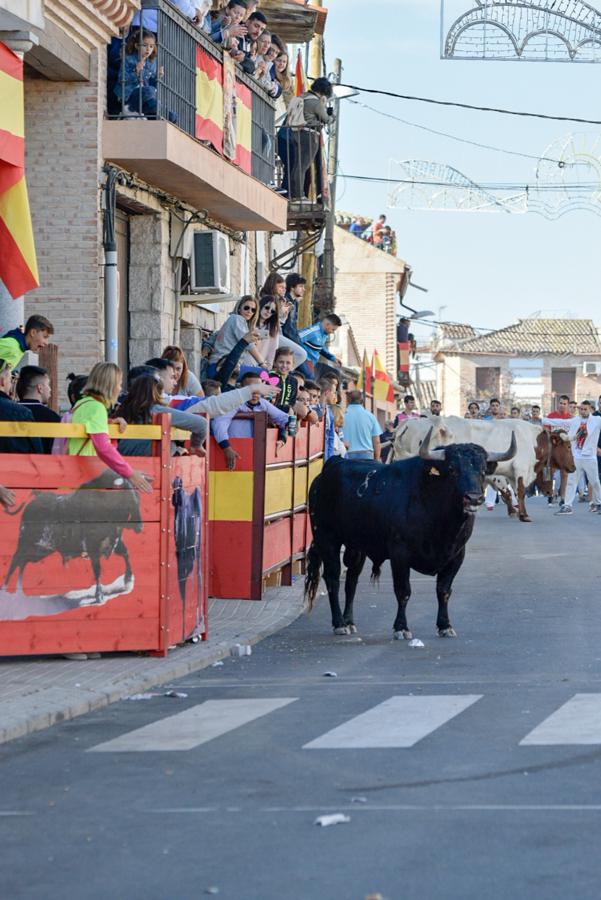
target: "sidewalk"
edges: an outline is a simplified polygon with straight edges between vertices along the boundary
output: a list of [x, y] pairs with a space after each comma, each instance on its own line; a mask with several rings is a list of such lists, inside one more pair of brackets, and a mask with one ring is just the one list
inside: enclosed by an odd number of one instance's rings
[[268, 589], [262, 602], [211, 599], [209, 603], [209, 637], [207, 641], [178, 647], [162, 659], [132, 654], [111, 654], [97, 660], [71, 661], [58, 657], [10, 658], [0, 661], [0, 744], [100, 708], [138, 692], [143, 692], [209, 666], [214, 662], [229, 655], [234, 644], [254, 644], [291, 624], [303, 611], [303, 578], [298, 578], [292, 587]]

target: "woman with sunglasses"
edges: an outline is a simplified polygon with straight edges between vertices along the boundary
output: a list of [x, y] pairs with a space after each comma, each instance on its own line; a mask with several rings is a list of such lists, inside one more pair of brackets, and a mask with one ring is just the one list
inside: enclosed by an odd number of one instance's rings
[[286, 281], [278, 272], [272, 272], [267, 278], [261, 290], [261, 297], [264, 295], [274, 296], [278, 302], [278, 307], [280, 330], [278, 341], [278, 347], [282, 348], [285, 347], [292, 351], [294, 358], [294, 368], [297, 369], [305, 363], [307, 358], [307, 354], [304, 348], [287, 337], [282, 332], [283, 326], [287, 320], [292, 308], [292, 301], [286, 297]]
[[279, 345], [280, 331], [280, 321], [278, 305], [278, 300], [275, 296], [267, 295], [263, 295], [260, 300], [259, 305], [259, 316], [257, 327], [261, 339], [257, 347], [266, 363], [268, 372], [272, 368], [276, 351]]
[[217, 334], [208, 362], [207, 377], [214, 378], [220, 362], [230, 355], [239, 343], [243, 340], [247, 345], [247, 349], [241, 351], [240, 365], [269, 369], [267, 364], [256, 344], [259, 337], [256, 333], [256, 326], [259, 310], [259, 303], [253, 295], [245, 295], [240, 299], [235, 308]]

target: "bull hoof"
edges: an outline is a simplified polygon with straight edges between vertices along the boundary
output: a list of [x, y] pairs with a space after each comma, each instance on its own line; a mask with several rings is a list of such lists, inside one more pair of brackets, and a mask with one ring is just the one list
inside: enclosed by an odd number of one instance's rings
[[453, 627], [449, 627], [447, 628], [438, 630], [438, 636], [442, 638], [453, 637], [457, 637], [457, 634]]
[[357, 632], [357, 628], [355, 624], [350, 624], [347, 626], [349, 630], [350, 635], [351, 634], [356, 634]]
[[333, 628], [334, 634], [335, 635], [347, 635], [351, 634], [350, 627], [346, 626], [343, 627]]
[[407, 629], [403, 630], [397, 631], [394, 632], [394, 640], [412, 640], [413, 636], [411, 631]]

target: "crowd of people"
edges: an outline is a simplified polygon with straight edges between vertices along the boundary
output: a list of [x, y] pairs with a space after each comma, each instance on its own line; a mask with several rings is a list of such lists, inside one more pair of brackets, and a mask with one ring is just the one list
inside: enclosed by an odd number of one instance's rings
[[[309, 90], [297, 92], [290, 65], [290, 52], [284, 40], [269, 28], [268, 19], [254, 0], [172, 0], [172, 5], [201, 33], [216, 44], [238, 64], [246, 75], [254, 79], [276, 103], [277, 151], [281, 161], [283, 176], [279, 191], [292, 199], [322, 201], [325, 179], [320, 140], [321, 129], [334, 121], [334, 109], [328, 105], [334, 91], [328, 78], [315, 78]], [[109, 115], [129, 117], [156, 117], [158, 113], [177, 124], [177, 112], [168, 109], [158, 110], [158, 83], [165, 75], [159, 52], [159, 10], [145, 8], [135, 14], [124, 37], [114, 37], [108, 49], [107, 66], [107, 106]], [[377, 232], [377, 241], [383, 248], [390, 240], [390, 229]]]
[[340, 215], [337, 223], [351, 234], [371, 244], [377, 248], [393, 255], [397, 254], [397, 240], [396, 233], [387, 222], [386, 214], [381, 214], [377, 219], [371, 220], [363, 217]]
[[[117, 441], [109, 440], [109, 424], [116, 424], [122, 434], [129, 424], [150, 424], [157, 413], [169, 414], [173, 427], [190, 432], [189, 448], [173, 443], [172, 453], [203, 453], [209, 427], [224, 455], [228, 470], [234, 469], [238, 455], [229, 442], [249, 428], [248, 419], [238, 423], [236, 413], [266, 412], [270, 424], [278, 428], [280, 443], [296, 433], [299, 423], [326, 420], [328, 456], [340, 449], [340, 417], [335, 410], [341, 385], [338, 369], [340, 361], [328, 348], [328, 341], [342, 323], [336, 314], [327, 314], [308, 328], [298, 330], [299, 305], [305, 290], [305, 279], [296, 272], [285, 277], [272, 272], [258, 294], [242, 297], [221, 327], [205, 343], [199, 374], [191, 371], [182, 348], [167, 345], [161, 354], [124, 374], [113, 362], [96, 363], [89, 373], [68, 375], [68, 408], [61, 416], [51, 408], [51, 382], [49, 372], [39, 365], [21, 365], [25, 352], [37, 353], [48, 345], [55, 326], [43, 315], [31, 315], [24, 328], [11, 330], [0, 338], [0, 420], [7, 421], [84, 424], [86, 438], [0, 437], [0, 453], [46, 453], [96, 457], [142, 492], [152, 490], [146, 476], [131, 466], [128, 457], [151, 455], [151, 442], [124, 437]], [[6, 503], [6, 492], [2, 492], [0, 502]]]

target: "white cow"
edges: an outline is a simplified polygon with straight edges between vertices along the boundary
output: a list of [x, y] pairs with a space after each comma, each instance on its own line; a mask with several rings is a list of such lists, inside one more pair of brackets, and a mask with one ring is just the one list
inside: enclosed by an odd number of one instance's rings
[[517, 442], [517, 452], [511, 461], [499, 463], [496, 472], [488, 480], [502, 495], [511, 514], [513, 507], [506, 488], [510, 484], [518, 498], [518, 512], [520, 520], [526, 522], [530, 521], [525, 504], [525, 494], [528, 486], [536, 480], [543, 492], [549, 494], [552, 490], [552, 467], [574, 471], [574, 465], [569, 441], [564, 433], [549, 433], [543, 428], [518, 419], [486, 420], [467, 419], [455, 416], [413, 419], [403, 422], [397, 427], [390, 461], [416, 456], [422, 443], [431, 428], [432, 432], [429, 446], [434, 447], [457, 443], [474, 443], [483, 447], [489, 452], [501, 452], [506, 449], [513, 431]]

